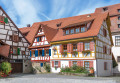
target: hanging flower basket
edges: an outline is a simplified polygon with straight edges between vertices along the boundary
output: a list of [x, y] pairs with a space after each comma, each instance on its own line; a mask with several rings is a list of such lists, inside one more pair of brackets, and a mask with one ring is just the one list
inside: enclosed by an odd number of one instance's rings
[[82, 53], [87, 53], [88, 54], [92, 52], [89, 50], [85, 51], [82, 51]]

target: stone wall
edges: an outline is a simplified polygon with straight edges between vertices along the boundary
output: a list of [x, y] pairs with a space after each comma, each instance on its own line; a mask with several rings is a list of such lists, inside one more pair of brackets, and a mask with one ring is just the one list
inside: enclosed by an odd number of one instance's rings
[[32, 73], [32, 64], [31, 60], [23, 60], [23, 73]]

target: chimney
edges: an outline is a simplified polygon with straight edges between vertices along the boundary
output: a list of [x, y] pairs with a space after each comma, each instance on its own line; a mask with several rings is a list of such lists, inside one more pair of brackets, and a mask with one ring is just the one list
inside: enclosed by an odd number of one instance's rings
[[91, 17], [91, 15], [87, 15], [87, 17]]
[[27, 24], [27, 27], [31, 27], [30, 24]]

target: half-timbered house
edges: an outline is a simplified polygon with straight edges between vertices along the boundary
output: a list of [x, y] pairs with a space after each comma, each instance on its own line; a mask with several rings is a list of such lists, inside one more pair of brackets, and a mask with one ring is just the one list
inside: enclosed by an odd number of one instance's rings
[[120, 4], [116, 4], [114, 5], [106, 6], [104, 7], [96, 8], [95, 13], [98, 13], [109, 12], [109, 14], [111, 22], [111, 27], [110, 27], [112, 34], [111, 32], [112, 36], [114, 45], [112, 48], [112, 52], [115, 59], [118, 65], [118, 66], [115, 67], [113, 71], [114, 74], [116, 75], [120, 75], [120, 50], [119, 52], [120, 48]]
[[[24, 73], [27, 72], [28, 66], [30, 64], [26, 64], [30, 62], [29, 61], [28, 59], [30, 59], [29, 57], [29, 53], [28, 46], [29, 48], [29, 43], [26, 38], [22, 35], [21, 31], [19, 30], [15, 24], [3, 9], [0, 6], [0, 40], [6, 44], [7, 45], [0, 46], [1, 49], [2, 47], [2, 50], [0, 50], [0, 53], [3, 57], [5, 53], [5, 57], [9, 59], [8, 60], [12, 65], [13, 71], [11, 71], [17, 73], [24, 72]], [[3, 55], [1, 54], [2, 52], [3, 54]]]
[[56, 73], [60, 72], [61, 68], [64, 67], [70, 67], [75, 64], [79, 66], [85, 67], [85, 68], [89, 70], [89, 68], [93, 67], [96, 76], [107, 76], [112, 75], [112, 63], [111, 46], [113, 45], [111, 36], [110, 27], [110, 23], [109, 14], [107, 13], [96, 14], [92, 13], [94, 14], [89, 14], [71, 17], [67, 18], [63, 18], [49, 21], [35, 23], [30, 27], [20, 28], [21, 31], [26, 37], [31, 44], [29, 48], [30, 48], [31, 52], [30, 50], [31, 61], [33, 61], [33, 63], [37, 63], [37, 66], [43, 66], [45, 64], [42, 63], [49, 61], [50, 61], [51, 71], [51, 72]]

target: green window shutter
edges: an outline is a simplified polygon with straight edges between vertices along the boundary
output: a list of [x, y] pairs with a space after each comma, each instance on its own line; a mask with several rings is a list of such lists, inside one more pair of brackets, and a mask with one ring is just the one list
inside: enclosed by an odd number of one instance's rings
[[7, 23], [8, 23], [8, 18], [4, 18], [4, 22]]
[[17, 48], [17, 54], [20, 55], [20, 48]]

